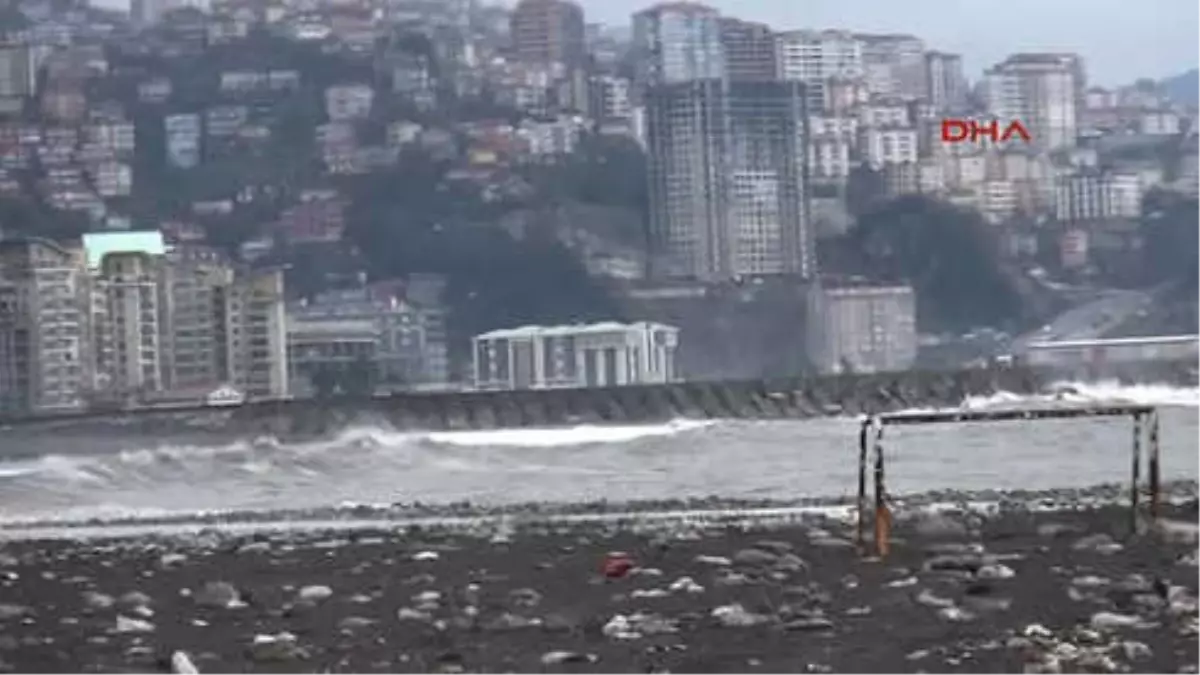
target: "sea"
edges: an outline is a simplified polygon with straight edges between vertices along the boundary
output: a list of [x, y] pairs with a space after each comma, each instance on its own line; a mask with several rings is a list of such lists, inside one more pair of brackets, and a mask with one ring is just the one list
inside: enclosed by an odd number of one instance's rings
[[[628, 502], [712, 497], [760, 501], [848, 497], [856, 491], [859, 418], [846, 417], [788, 421], [700, 420], [680, 419], [661, 424], [416, 432], [373, 426], [352, 426], [322, 439], [289, 443], [271, 437], [153, 438], [114, 431], [90, 437], [56, 431], [0, 430], [0, 530], [8, 532], [111, 521], [150, 523], [258, 513], [288, 514], [404, 503], [444, 504], [467, 501], [484, 508], [529, 503]], [[890, 493], [899, 494], [944, 490], [1034, 490], [1082, 487], [1127, 481], [1134, 424], [1128, 417], [937, 424], [888, 428], [884, 440]], [[1163, 479], [1197, 481], [1200, 443], [1200, 390], [1162, 385], [1127, 386], [1100, 381], [1055, 388], [1068, 394], [1027, 396], [1005, 393], [962, 401], [959, 410], [1001, 409], [1014, 407], [1134, 403], [1160, 407]]]

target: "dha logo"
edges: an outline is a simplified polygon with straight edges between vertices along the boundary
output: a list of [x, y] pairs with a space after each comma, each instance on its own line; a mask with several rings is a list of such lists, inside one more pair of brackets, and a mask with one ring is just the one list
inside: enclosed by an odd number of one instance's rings
[[941, 140], [945, 143], [979, 142], [981, 136], [986, 137], [993, 142], [1006, 142], [1014, 137], [1018, 137], [1028, 144], [1032, 139], [1031, 135], [1025, 125], [1019, 120], [1012, 121], [1001, 131], [999, 122], [995, 119], [981, 124], [974, 120], [954, 119], [943, 119], [941, 123]]

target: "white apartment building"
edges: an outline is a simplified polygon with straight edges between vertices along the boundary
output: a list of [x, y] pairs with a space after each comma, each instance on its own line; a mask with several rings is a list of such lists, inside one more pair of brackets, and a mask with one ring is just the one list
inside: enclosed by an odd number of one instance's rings
[[0, 410], [19, 413], [43, 413], [79, 410], [86, 406], [92, 383], [89, 313], [90, 288], [85, 257], [79, 248], [66, 248], [45, 239], [0, 240]]
[[893, 164], [915, 163], [918, 159], [918, 133], [914, 128], [896, 127], [894, 128], [864, 128], [860, 134], [860, 152], [865, 161], [875, 168]]
[[375, 92], [370, 86], [362, 84], [342, 84], [328, 87], [325, 92], [325, 105], [327, 117], [332, 121], [338, 122], [364, 119], [369, 116], [374, 102]]
[[164, 369], [165, 387], [173, 391], [211, 391], [230, 382], [226, 353], [227, 324], [224, 320], [228, 286], [233, 283], [234, 272], [217, 252], [200, 246], [180, 246], [167, 253], [167, 264], [163, 266], [160, 289], [164, 311], [163, 331]]
[[97, 369], [103, 373], [110, 393], [120, 396], [156, 392], [163, 388], [161, 339], [159, 283], [162, 261], [145, 252], [107, 252], [101, 261], [95, 285], [105, 304], [104, 323], [97, 323], [96, 330], [106, 335], [104, 360], [98, 360]]
[[830, 135], [812, 136], [809, 145], [809, 179], [815, 183], [840, 183], [846, 180], [850, 172], [851, 160], [851, 142], [840, 136]]
[[776, 34], [776, 60], [779, 79], [800, 81], [806, 83], [822, 82], [831, 78], [859, 79], [864, 75], [862, 43], [849, 32], [833, 30], [818, 31], [806, 30], [797, 30]]
[[855, 141], [858, 137], [860, 125], [858, 117], [848, 116], [830, 116], [810, 115], [809, 120], [809, 133], [813, 136], [830, 136], [839, 137], [851, 142]]
[[723, 78], [726, 68], [725, 52], [721, 39], [721, 17], [715, 9], [696, 3], [662, 3], [634, 15], [632, 28], [636, 86], [639, 94], [647, 87]]
[[940, 112], [957, 112], [965, 106], [967, 84], [963, 74], [961, 55], [931, 51], [925, 54], [925, 75], [927, 90], [926, 99], [933, 109]]
[[910, 35], [898, 34], [858, 34], [854, 36], [862, 43], [863, 73], [872, 94], [896, 96], [906, 100], [914, 100], [924, 97], [927, 91], [926, 80], [925, 45], [921, 39]]
[[982, 214], [987, 221], [994, 224], [1002, 222], [1012, 216], [1016, 211], [1019, 205], [1018, 192], [1013, 182], [1005, 180], [987, 180], [980, 186], [980, 201]]
[[474, 379], [476, 388], [496, 390], [606, 387], [630, 385], [667, 383], [677, 380], [676, 353], [679, 342], [679, 329], [667, 325], [645, 322], [629, 324], [609, 322], [586, 325], [535, 326], [493, 331], [474, 337], [472, 346]]
[[590, 98], [591, 118], [602, 121], [629, 120], [633, 114], [633, 109], [631, 99], [631, 82], [626, 78], [609, 75], [599, 75], [592, 78], [591, 82]]
[[851, 158], [858, 140], [860, 125], [859, 118], [852, 116], [832, 116], [810, 115], [809, 120], [809, 135], [808, 164], [810, 180], [816, 183], [827, 184], [841, 184], [847, 179], [851, 166]]
[[283, 270], [251, 271], [227, 288], [226, 317], [227, 332], [225, 345], [229, 368], [229, 383], [248, 397], [279, 398], [289, 394], [285, 303]]
[[1141, 133], [1149, 135], [1175, 135], [1181, 132], [1181, 120], [1178, 114], [1169, 110], [1154, 110], [1142, 112], [1139, 118], [1138, 127]]
[[820, 373], [837, 373], [849, 370], [861, 373], [898, 371], [911, 369], [917, 354], [916, 307], [915, 293], [910, 286], [881, 287], [855, 286], [836, 288], [816, 288], [809, 292], [807, 300], [807, 335], [809, 360]]
[[93, 184], [98, 195], [106, 198], [127, 196], [131, 193], [133, 178], [132, 168], [126, 163], [111, 161], [94, 165], [89, 171]]
[[1106, 173], [1065, 176], [1057, 181], [1055, 200], [1055, 218], [1060, 221], [1100, 220], [1104, 219], [1135, 218], [1140, 217], [1143, 192], [1140, 178], [1135, 174], [1124, 174]]
[[870, 127], [907, 127], [912, 126], [912, 120], [908, 106], [901, 100], [878, 99], [859, 107], [859, 117], [863, 126]]
[[944, 167], [941, 162], [934, 158], [922, 158], [918, 164], [918, 190], [924, 194], [937, 194], [946, 190], [947, 184]]
[[201, 117], [196, 114], [177, 114], [165, 116], [164, 120], [167, 160], [169, 164], [176, 168], [186, 169], [196, 167], [200, 162], [201, 134]]
[[527, 120], [523, 121], [517, 133], [528, 145], [529, 154], [536, 157], [547, 157], [567, 155], [573, 152], [579, 143], [583, 129], [582, 119], [571, 117], [562, 117], [553, 121], [541, 121]]
[[1000, 129], [1017, 119], [1031, 132], [1031, 145], [1048, 150], [1072, 147], [1076, 144], [1078, 129], [1078, 105], [1082, 98], [1082, 68], [1077, 56], [1057, 54], [1018, 54], [986, 71], [984, 76], [983, 90], [988, 112], [1000, 121]]

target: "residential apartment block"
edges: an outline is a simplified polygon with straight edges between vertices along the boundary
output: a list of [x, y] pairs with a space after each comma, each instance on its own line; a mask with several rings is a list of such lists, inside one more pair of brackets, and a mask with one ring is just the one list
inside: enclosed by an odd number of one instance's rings
[[209, 251], [165, 247], [158, 232], [89, 234], [84, 241], [68, 246], [35, 239], [0, 240], [0, 408], [7, 412], [43, 413], [80, 410], [96, 404], [148, 403], [172, 397], [197, 398], [221, 386], [231, 386], [254, 398], [275, 398], [289, 395], [282, 270], [241, 270]]
[[865, 373], [909, 370], [917, 356], [916, 299], [913, 289], [908, 286], [881, 287], [859, 286], [825, 288], [817, 287], [810, 291], [807, 300], [808, 354], [814, 366], [822, 373], [857, 372]]

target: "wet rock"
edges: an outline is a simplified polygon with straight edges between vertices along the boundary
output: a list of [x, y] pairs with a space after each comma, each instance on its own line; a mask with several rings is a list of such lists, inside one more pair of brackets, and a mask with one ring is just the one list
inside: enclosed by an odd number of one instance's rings
[[115, 632], [120, 633], [144, 633], [153, 632], [155, 628], [154, 624], [144, 620], [118, 615], [115, 624]]
[[974, 614], [961, 608], [954, 606], [940, 608], [937, 613], [938, 617], [943, 620], [954, 623], [963, 623], [972, 621], [976, 618]]
[[913, 517], [912, 527], [920, 537], [928, 539], [954, 539], [967, 538], [970, 534], [968, 527], [961, 521], [943, 514], [931, 513], [920, 513]]
[[1112, 536], [1104, 533], [1099, 533], [1080, 538], [1072, 544], [1072, 549], [1078, 551], [1088, 551], [1098, 553], [1102, 555], [1110, 555], [1120, 551], [1124, 548], [1121, 544], [1115, 541]]
[[106, 610], [112, 608], [116, 603], [115, 599], [111, 596], [106, 594], [94, 591], [86, 591], [81, 595], [85, 606], [94, 610]]
[[297, 637], [290, 633], [284, 632], [273, 635], [256, 635], [248, 652], [251, 659], [259, 663], [274, 663], [308, 659], [308, 652], [297, 644]]
[[919, 604], [929, 607], [938, 608], [946, 608], [953, 607], [955, 603], [952, 599], [939, 596], [935, 594], [929, 589], [924, 589], [916, 596], [915, 601]]
[[765, 624], [772, 621], [772, 617], [767, 615], [749, 612], [739, 603], [717, 607], [710, 613], [723, 627], [750, 627]]
[[1082, 533], [1083, 529], [1077, 525], [1062, 523], [1053, 522], [1039, 524], [1036, 529], [1038, 536], [1045, 538], [1054, 538]]
[[166, 568], [177, 567], [187, 562], [188, 558], [186, 555], [179, 553], [168, 553], [161, 556], [159, 560], [160, 566]]
[[612, 617], [602, 628], [603, 635], [612, 639], [627, 640], [638, 639], [646, 635], [655, 635], [675, 633], [678, 629], [674, 622], [653, 614], [637, 613], [629, 616], [618, 614]]
[[773, 553], [779, 556], [794, 552], [794, 546], [788, 542], [777, 540], [760, 540], [753, 543], [753, 548], [759, 549]]
[[505, 612], [482, 624], [484, 629], [491, 632], [499, 632], [520, 630], [538, 627], [541, 625], [541, 621], [537, 619], [532, 619], [513, 614], [508, 612]]
[[1122, 642], [1120, 646], [1122, 654], [1126, 660], [1131, 662], [1142, 661], [1152, 658], [1153, 653], [1150, 647], [1143, 642], [1128, 640]]
[[0, 603], [0, 621], [8, 621], [23, 618], [32, 613], [32, 610], [27, 606], [11, 603]]
[[551, 666], [567, 664], [593, 664], [599, 662], [599, 657], [593, 654], [569, 651], [551, 651], [542, 655], [541, 659], [541, 663], [546, 666]]
[[732, 565], [732, 562], [729, 558], [721, 556], [699, 555], [695, 558], [695, 563], [706, 565], [721, 567]]
[[979, 568], [975, 573], [977, 578], [987, 580], [996, 580], [1009, 579], [1016, 576], [1016, 572], [1012, 568], [1000, 563], [995, 563], [991, 564], [986, 564]]
[[732, 558], [734, 564], [745, 566], [762, 567], [769, 566], [775, 563], [778, 559], [777, 555], [761, 549], [753, 548], [748, 548], [737, 551]]
[[434, 551], [422, 551], [412, 555], [411, 560], [418, 562], [433, 562], [440, 559], [440, 554]]
[[833, 622], [821, 615], [813, 615], [789, 620], [781, 626], [783, 629], [789, 631], [813, 631], [832, 630], [834, 626]]
[[984, 560], [978, 554], [966, 554], [952, 555], [948, 554], [935, 556], [925, 562], [924, 567], [925, 571], [952, 571], [965, 572], [973, 574], [984, 566]]
[[340, 630], [350, 632], [375, 625], [377, 623], [375, 620], [364, 617], [354, 615], [345, 617], [339, 621], [337, 625]]
[[147, 594], [137, 591], [131, 591], [122, 595], [118, 601], [121, 606], [127, 608], [131, 608], [144, 607], [151, 604], [152, 600]]
[[228, 582], [217, 581], [215, 582], [208, 582], [198, 591], [194, 595], [194, 601], [201, 606], [231, 609], [241, 607], [245, 605], [237, 588]]
[[424, 623], [432, 622], [433, 618], [431, 612], [417, 610], [412, 608], [402, 607], [397, 612], [397, 619], [402, 622], [410, 621]]
[[1114, 630], [1124, 628], [1134, 628], [1142, 626], [1144, 622], [1141, 618], [1135, 615], [1128, 615], [1111, 612], [1098, 612], [1091, 617], [1090, 621], [1090, 625], [1097, 630]]
[[514, 589], [508, 593], [508, 597], [509, 601], [513, 606], [521, 608], [533, 608], [538, 606], [542, 601], [543, 597], [540, 592], [532, 588], [525, 587]]
[[690, 577], [685, 576], [678, 579], [670, 584], [668, 590], [673, 593], [680, 593], [695, 594], [704, 592], [704, 587], [697, 583]]
[[1187, 522], [1175, 520], [1162, 519], [1154, 523], [1154, 533], [1167, 544], [1196, 547], [1200, 535], [1200, 529], [1195, 522]]
[[333, 591], [329, 586], [321, 585], [309, 585], [301, 588], [297, 594], [297, 598], [302, 601], [311, 602], [319, 602], [329, 598], [333, 595]]
[[171, 672], [180, 675], [198, 675], [199, 671], [188, 654], [186, 652], [178, 651], [173, 652], [170, 660]]

